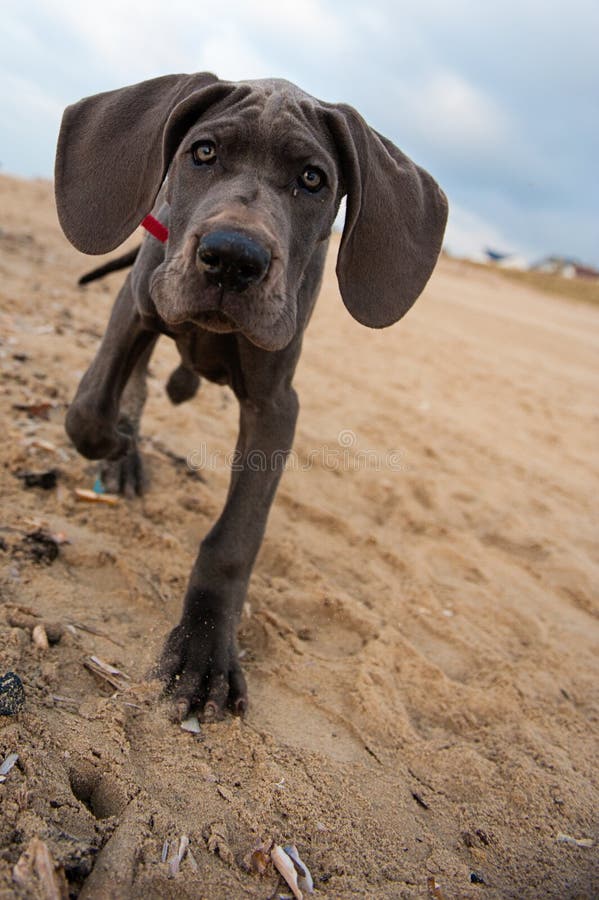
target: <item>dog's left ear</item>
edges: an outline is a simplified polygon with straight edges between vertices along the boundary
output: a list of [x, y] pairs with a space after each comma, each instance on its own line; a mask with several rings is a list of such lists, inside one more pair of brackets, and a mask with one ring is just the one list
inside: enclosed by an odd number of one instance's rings
[[337, 263], [337, 275], [344, 303], [354, 318], [364, 325], [380, 328], [393, 324], [407, 312], [423, 290], [433, 270], [441, 249], [448, 209], [445, 195], [431, 176], [415, 164], [388, 140], [369, 127], [354, 109], [348, 106], [323, 104], [327, 110], [325, 117], [340, 159], [341, 179], [347, 194], [346, 218]]

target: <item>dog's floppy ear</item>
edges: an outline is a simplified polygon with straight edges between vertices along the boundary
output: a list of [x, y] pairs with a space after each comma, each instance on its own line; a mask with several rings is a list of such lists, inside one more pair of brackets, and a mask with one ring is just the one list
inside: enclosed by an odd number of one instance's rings
[[369, 327], [385, 327], [394, 323], [404, 315], [422, 292], [432, 272], [440, 252], [447, 218], [447, 202], [444, 194], [431, 176], [415, 164], [388, 140], [369, 127], [354, 109], [348, 106], [323, 104], [327, 108], [326, 119], [340, 160], [342, 181], [347, 195], [346, 219], [337, 262], [337, 275], [344, 303], [354, 318]]
[[83, 99], [65, 110], [59, 134], [55, 168], [55, 191], [59, 219], [67, 238], [82, 252], [97, 254], [111, 251], [131, 234], [151, 209], [181, 137], [202, 112], [234, 91], [236, 85], [220, 81], [209, 72], [193, 75], [169, 75]]

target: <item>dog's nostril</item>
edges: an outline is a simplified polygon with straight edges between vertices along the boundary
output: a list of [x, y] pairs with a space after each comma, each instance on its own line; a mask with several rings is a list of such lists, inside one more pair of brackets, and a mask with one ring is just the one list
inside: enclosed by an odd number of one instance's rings
[[257, 276], [260, 272], [260, 268], [256, 265], [247, 264], [243, 264], [239, 266], [239, 273], [242, 278], [250, 279]]
[[217, 254], [210, 251], [205, 251], [198, 254], [203, 265], [208, 271], [215, 271], [219, 270], [221, 263], [220, 257]]
[[197, 251], [197, 266], [205, 275], [209, 283], [217, 285], [234, 292], [241, 292], [253, 285], [259, 284], [268, 272], [271, 256], [270, 252], [257, 241], [242, 232], [223, 230], [218, 230], [204, 235], [200, 240]]

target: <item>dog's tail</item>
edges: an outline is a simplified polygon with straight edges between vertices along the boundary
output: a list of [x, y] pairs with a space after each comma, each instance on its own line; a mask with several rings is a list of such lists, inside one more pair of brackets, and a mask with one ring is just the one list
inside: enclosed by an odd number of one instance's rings
[[95, 280], [99, 279], [112, 272], [117, 271], [130, 266], [134, 263], [141, 248], [141, 245], [121, 256], [114, 258], [103, 265], [81, 276], [78, 281], [78, 285], [83, 285]]

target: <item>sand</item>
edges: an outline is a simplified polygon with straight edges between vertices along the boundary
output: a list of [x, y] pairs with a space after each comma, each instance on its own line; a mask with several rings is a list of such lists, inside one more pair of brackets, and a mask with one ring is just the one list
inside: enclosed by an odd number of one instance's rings
[[[268, 898], [286, 894], [275, 873], [246, 871], [248, 857], [259, 842], [295, 843], [314, 876], [316, 895], [329, 898], [590, 898], [597, 895], [597, 662], [598, 610], [597, 477], [599, 308], [544, 294], [454, 260], [443, 260], [420, 301], [401, 324], [382, 332], [369, 331], [352, 320], [338, 296], [332, 251], [317, 311], [308, 331], [296, 381], [302, 405], [294, 455], [281, 485], [252, 579], [240, 634], [252, 705], [246, 719], [207, 725], [195, 736], [170, 723], [157, 683], [144, 680], [177, 616], [196, 547], [223, 505], [236, 429], [236, 402], [226, 388], [204, 383], [194, 401], [177, 409], [169, 405], [163, 387], [177, 357], [163, 340], [152, 362], [143, 447], [151, 482], [146, 497], [103, 507], [79, 502], [73, 490], [93, 487], [94, 466], [75, 453], [63, 431], [64, 410], [97, 346], [122, 272], [81, 290], [75, 280], [91, 263], [70, 247], [57, 226], [50, 183], [1, 177], [0, 255], [1, 489], [0, 675], [14, 670], [25, 684], [26, 705], [17, 716], [0, 718], [0, 761], [15, 751], [20, 759], [0, 786], [0, 898], [63, 896], [89, 898]], [[54, 561], [37, 560], [26, 535], [41, 528], [66, 540]], [[127, 674], [127, 689], [116, 690], [83, 665], [93, 654]], [[61, 623], [63, 638], [45, 650], [32, 643], [29, 626], [37, 621]], [[187, 834], [196, 865], [187, 856], [173, 879], [160, 855]], [[15, 472], [59, 470], [55, 489], [26, 488]], [[45, 846], [51, 856], [44, 889], [37, 874]]]

